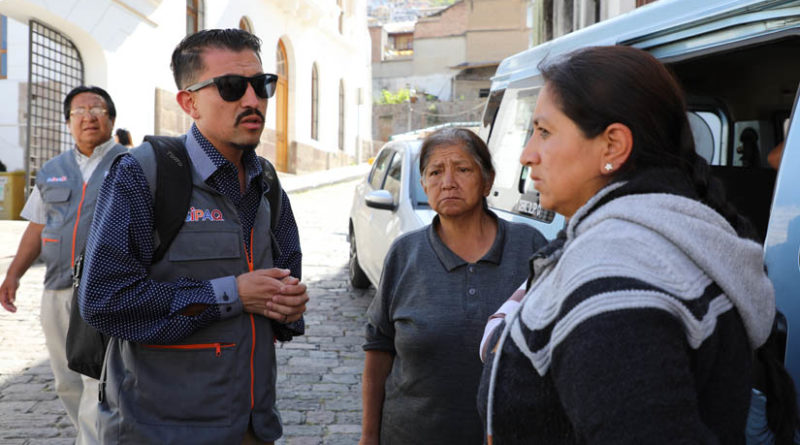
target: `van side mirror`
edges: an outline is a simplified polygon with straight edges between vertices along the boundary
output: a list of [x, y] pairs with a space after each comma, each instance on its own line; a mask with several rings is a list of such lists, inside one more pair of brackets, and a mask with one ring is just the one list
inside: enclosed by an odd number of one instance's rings
[[367, 207], [385, 210], [395, 210], [396, 207], [391, 193], [383, 189], [379, 189], [381, 190], [376, 190], [369, 193], [365, 196], [365, 202]]

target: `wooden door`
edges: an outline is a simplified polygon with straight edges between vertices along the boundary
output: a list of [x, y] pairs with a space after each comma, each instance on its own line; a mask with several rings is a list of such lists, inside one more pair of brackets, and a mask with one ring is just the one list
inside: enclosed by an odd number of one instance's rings
[[277, 73], [279, 77], [275, 94], [276, 118], [276, 166], [279, 171], [288, 171], [288, 93], [289, 89], [288, 80], [288, 61], [286, 55], [286, 51], [283, 42], [279, 40], [276, 54], [277, 60]]

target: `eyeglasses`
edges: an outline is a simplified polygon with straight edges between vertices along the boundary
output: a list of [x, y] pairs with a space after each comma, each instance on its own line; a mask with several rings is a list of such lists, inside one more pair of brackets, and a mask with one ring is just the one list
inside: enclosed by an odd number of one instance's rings
[[213, 83], [217, 86], [218, 91], [223, 100], [230, 102], [239, 100], [246, 92], [248, 83], [252, 86], [257, 96], [264, 99], [272, 97], [275, 91], [278, 75], [266, 73], [248, 77], [237, 75], [225, 75], [199, 82], [185, 88], [186, 91], [193, 92], [201, 89]]
[[97, 106], [89, 108], [81, 107], [73, 109], [69, 112], [70, 117], [78, 117], [82, 118], [90, 114], [93, 117], [100, 117], [107, 114], [108, 112], [105, 108]]

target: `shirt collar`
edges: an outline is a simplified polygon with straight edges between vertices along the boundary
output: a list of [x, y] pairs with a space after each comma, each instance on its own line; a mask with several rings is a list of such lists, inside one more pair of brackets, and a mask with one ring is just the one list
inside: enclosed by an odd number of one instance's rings
[[[445, 268], [449, 272], [460, 266], [468, 263], [449, 249], [443, 242], [436, 231], [436, 227], [440, 224], [438, 215], [436, 215], [427, 230], [428, 234], [428, 238], [435, 254]], [[499, 218], [493, 212], [488, 211], [491, 217], [495, 219], [497, 223], [497, 233], [494, 241], [489, 250], [478, 262], [489, 262], [495, 264], [500, 264], [503, 250], [505, 233], [505, 221]]]
[[[185, 145], [189, 156], [193, 164], [204, 181], [206, 181], [218, 170], [226, 165], [232, 165], [211, 143], [208, 139], [204, 137], [195, 124], [193, 124], [187, 136]], [[256, 177], [261, 175], [262, 171], [262, 167], [255, 154], [254, 150], [249, 150], [243, 153], [242, 161], [247, 173], [249, 183]]]
[[89, 156], [84, 155], [77, 147], [77, 144], [74, 148], [75, 157], [76, 161], [80, 163], [92, 159], [102, 158], [108, 150], [116, 144], [113, 138], [110, 139], [95, 147], [91, 155]]

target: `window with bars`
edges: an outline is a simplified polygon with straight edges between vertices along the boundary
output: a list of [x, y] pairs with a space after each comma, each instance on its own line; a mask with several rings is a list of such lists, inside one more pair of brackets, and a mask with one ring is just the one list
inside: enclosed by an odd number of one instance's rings
[[203, 28], [204, 14], [204, 4], [203, 0], [187, 0], [186, 15], [186, 34], [189, 35], [197, 32]]
[[319, 77], [317, 63], [315, 62], [312, 66], [311, 89], [311, 138], [315, 140], [319, 139], [318, 135], [319, 127]]
[[63, 99], [75, 87], [84, 84], [84, 67], [80, 53], [74, 43], [65, 35], [32, 19], [29, 23], [29, 72], [27, 126], [26, 165], [29, 181], [29, 187], [33, 186], [36, 173], [46, 161], [66, 150], [70, 149], [74, 144], [66, 125], [63, 110]]

